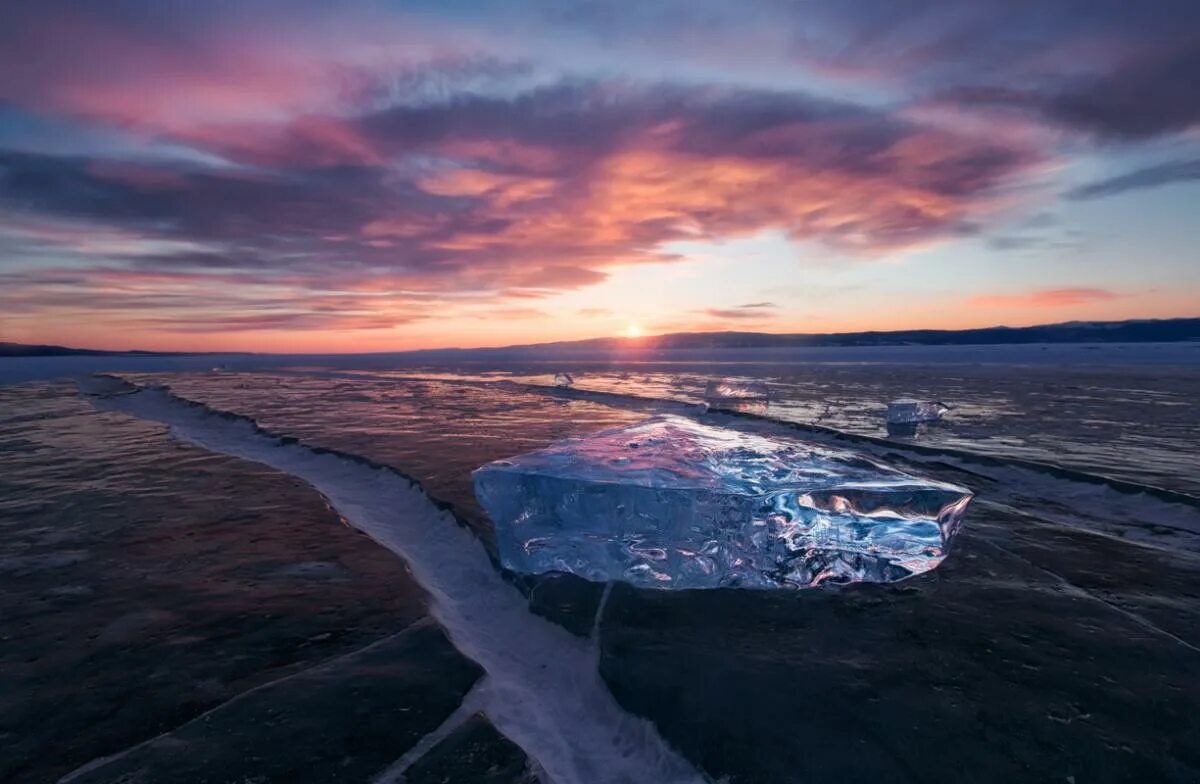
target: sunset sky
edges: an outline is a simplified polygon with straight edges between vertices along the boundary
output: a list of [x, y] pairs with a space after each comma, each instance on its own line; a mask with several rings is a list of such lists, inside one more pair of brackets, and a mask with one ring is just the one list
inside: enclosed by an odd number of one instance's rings
[[1195, 0], [843, 0], [824, 2], [674, 0], [353, 2], [76, 2], [12, 0], [0, 4], [0, 340], [110, 348], [353, 351], [492, 345], [625, 334], [718, 329], [814, 332], [1200, 315], [1200, 3]]

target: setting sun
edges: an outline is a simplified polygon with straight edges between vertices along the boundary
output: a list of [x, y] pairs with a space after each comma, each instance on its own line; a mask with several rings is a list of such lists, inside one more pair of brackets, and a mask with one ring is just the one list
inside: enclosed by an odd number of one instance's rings
[[641, 327], [635, 324], [630, 324], [625, 328], [621, 334], [623, 337], [632, 339], [641, 337], [643, 333]]

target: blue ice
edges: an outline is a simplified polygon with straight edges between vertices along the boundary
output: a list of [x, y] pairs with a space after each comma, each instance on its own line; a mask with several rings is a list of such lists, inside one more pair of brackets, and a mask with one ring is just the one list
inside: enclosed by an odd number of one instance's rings
[[814, 586], [822, 583], [891, 582], [934, 569], [944, 558], [973, 494], [965, 488], [910, 475], [859, 454], [790, 438], [747, 433], [666, 415], [630, 426], [553, 444], [543, 449], [485, 465], [474, 472], [476, 495], [493, 520], [503, 566], [519, 573], [569, 572], [594, 581], [620, 580], [643, 587], [669, 589], [732, 587], [765, 589]]

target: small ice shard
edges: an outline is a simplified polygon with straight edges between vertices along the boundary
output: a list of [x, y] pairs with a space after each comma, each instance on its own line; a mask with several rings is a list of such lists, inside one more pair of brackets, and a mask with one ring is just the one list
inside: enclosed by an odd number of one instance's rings
[[574, 378], [568, 373], [562, 372], [564, 373], [557, 373], [554, 377], [554, 385], [559, 388], [570, 388], [574, 383]]
[[747, 381], [732, 379], [723, 379], [721, 380], [710, 380], [706, 386], [705, 397], [709, 399], [727, 400], [764, 399], [769, 399], [769, 392], [765, 383], [760, 381]]
[[950, 408], [939, 401], [922, 401], [911, 399], [897, 399], [888, 404], [886, 418], [889, 425], [913, 424], [917, 423], [939, 421], [944, 413]]
[[683, 417], [667, 416], [581, 438], [559, 442], [541, 450], [484, 465], [474, 472], [475, 494], [494, 522], [502, 565], [519, 573], [569, 572], [594, 581], [622, 580], [642, 587], [675, 589], [727, 587], [760, 588], [810, 587], [826, 582], [890, 582], [933, 569], [942, 561], [972, 496], [967, 489], [906, 474], [857, 454], [789, 438], [776, 438], [705, 425]]
[[769, 402], [769, 393], [766, 383], [759, 381], [750, 381], [731, 379], [709, 380], [704, 393], [705, 401], [711, 409], [761, 414], [766, 412]]

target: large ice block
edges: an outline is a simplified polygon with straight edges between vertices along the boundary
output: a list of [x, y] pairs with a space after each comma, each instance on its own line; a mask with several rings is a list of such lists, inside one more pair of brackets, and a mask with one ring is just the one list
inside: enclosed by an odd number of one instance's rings
[[596, 581], [620, 580], [651, 588], [770, 588], [814, 586], [824, 582], [893, 581], [933, 569], [943, 560], [972, 494], [964, 488], [909, 475], [855, 453], [788, 438], [750, 434], [670, 416], [554, 444], [541, 450], [487, 464], [474, 471], [476, 496], [493, 520], [503, 566], [521, 573], [568, 572]]

